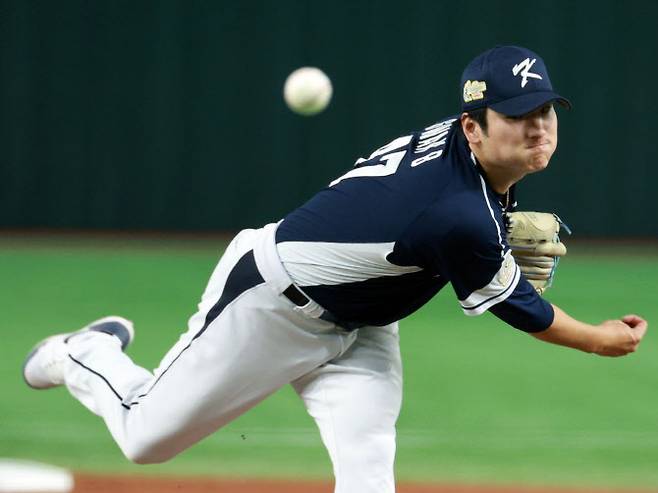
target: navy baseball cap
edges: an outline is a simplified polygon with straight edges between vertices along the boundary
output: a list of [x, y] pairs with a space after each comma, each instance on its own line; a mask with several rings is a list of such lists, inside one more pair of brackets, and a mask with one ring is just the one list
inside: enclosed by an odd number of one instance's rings
[[462, 112], [468, 112], [480, 108], [489, 107], [499, 113], [509, 116], [519, 116], [533, 111], [548, 102], [556, 101], [568, 108], [572, 106], [569, 100], [554, 92], [544, 61], [537, 54], [526, 48], [515, 46], [496, 46], [473, 59], [466, 67], [461, 77], [462, 99]]

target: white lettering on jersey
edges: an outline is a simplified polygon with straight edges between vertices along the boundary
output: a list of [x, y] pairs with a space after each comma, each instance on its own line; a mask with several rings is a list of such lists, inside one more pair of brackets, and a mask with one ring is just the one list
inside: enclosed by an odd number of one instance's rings
[[[413, 139], [413, 135], [407, 135], [395, 139], [389, 143], [373, 152], [367, 159], [359, 158], [355, 163], [355, 168], [331, 182], [328, 186], [333, 186], [346, 179], [361, 177], [380, 177], [392, 175], [396, 172], [407, 151], [402, 149], [407, 147]], [[457, 120], [453, 118], [430, 126], [424, 129], [419, 138], [414, 150], [414, 154], [422, 154], [436, 148], [445, 146], [447, 136], [452, 125]], [[437, 149], [424, 156], [419, 157], [411, 162], [411, 168], [419, 165], [438, 158], [442, 155], [444, 149]], [[358, 167], [362, 163], [373, 160], [379, 157], [378, 164]]]
[[[435, 124], [424, 129], [419, 138], [414, 150], [414, 154], [421, 154], [436, 148], [440, 148], [446, 145], [446, 138], [455, 119], [451, 119]], [[411, 167], [415, 167], [419, 165], [438, 158], [442, 155], [444, 149], [438, 149], [415, 159], [411, 163]]]
[[437, 158], [441, 156], [443, 152], [442, 148], [441, 150], [435, 151], [432, 152], [426, 155], [416, 159], [411, 162], [411, 167], [413, 167], [417, 166], [426, 162]]
[[416, 147], [415, 153], [422, 153], [430, 149], [443, 146], [446, 142], [445, 138], [449, 132], [449, 130], [445, 130], [437, 135], [422, 141], [423, 142]]
[[518, 76], [519, 74], [522, 76], [521, 87], [523, 88], [527, 83], [529, 78], [533, 78], [537, 79], [542, 80], [542, 77], [538, 74], [529, 72], [529, 71], [536, 61], [536, 59], [532, 59], [532, 61], [528, 58], [519, 63], [515, 65], [512, 69], [514, 76]]
[[424, 129], [420, 136], [414, 152], [415, 154], [419, 154], [440, 146], [445, 145], [445, 139], [453, 123], [457, 119], [451, 119], [435, 124]]

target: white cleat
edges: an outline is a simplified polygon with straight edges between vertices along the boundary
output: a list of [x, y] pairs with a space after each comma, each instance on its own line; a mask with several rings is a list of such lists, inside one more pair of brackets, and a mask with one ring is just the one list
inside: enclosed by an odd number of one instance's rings
[[71, 338], [91, 331], [103, 333], [117, 337], [121, 344], [121, 349], [125, 350], [134, 338], [133, 322], [118, 316], [109, 316], [93, 322], [78, 331], [54, 335], [47, 338], [38, 343], [27, 356], [23, 365], [23, 377], [27, 385], [35, 389], [46, 389], [64, 384], [63, 366], [68, 356], [67, 342]]

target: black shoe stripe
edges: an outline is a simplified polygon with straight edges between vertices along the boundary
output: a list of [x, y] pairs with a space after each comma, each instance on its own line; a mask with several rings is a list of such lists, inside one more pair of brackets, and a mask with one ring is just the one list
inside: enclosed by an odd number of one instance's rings
[[130, 342], [130, 335], [128, 329], [121, 323], [117, 321], [110, 321], [91, 326], [88, 330], [107, 334], [113, 336], [117, 337], [120, 341], [122, 350], [126, 348]]

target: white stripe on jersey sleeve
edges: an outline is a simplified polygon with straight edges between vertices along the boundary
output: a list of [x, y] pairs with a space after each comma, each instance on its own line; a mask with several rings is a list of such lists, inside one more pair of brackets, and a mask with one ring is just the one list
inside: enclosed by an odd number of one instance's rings
[[509, 250], [505, 255], [504, 259], [499, 270], [488, 284], [482, 288], [472, 293], [464, 300], [460, 300], [460, 304], [465, 314], [469, 316], [475, 316], [483, 313], [492, 306], [505, 300], [515, 289], [520, 279], [520, 270]]
[[399, 266], [391, 263], [386, 260], [387, 255], [393, 251], [394, 242], [382, 243], [341, 243], [319, 242], [296, 242], [292, 241], [279, 243], [277, 247], [282, 262], [293, 281], [299, 286], [334, 285], [364, 281], [374, 278], [403, 275], [408, 273], [419, 272], [422, 268], [414, 266]]

